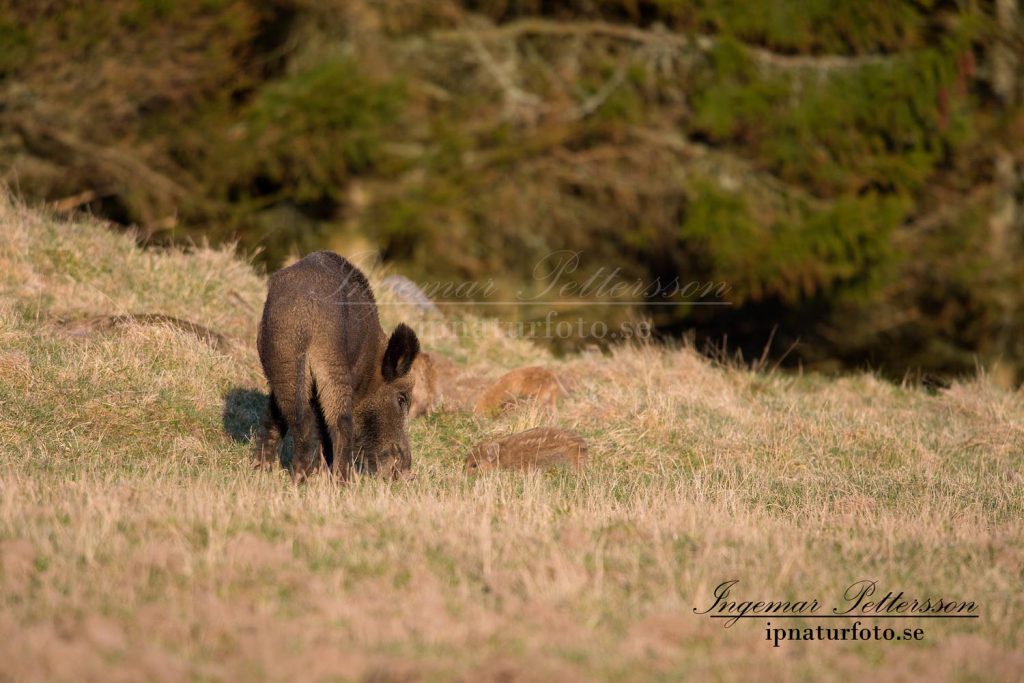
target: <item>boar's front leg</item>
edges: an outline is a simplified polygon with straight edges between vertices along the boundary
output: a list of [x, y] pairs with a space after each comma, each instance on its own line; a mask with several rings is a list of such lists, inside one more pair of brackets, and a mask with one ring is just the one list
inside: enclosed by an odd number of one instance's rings
[[343, 481], [348, 481], [354, 469], [352, 454], [353, 430], [353, 420], [350, 412], [342, 415], [328, 428], [331, 440], [333, 457], [332, 464], [332, 474]]
[[330, 439], [331, 453], [325, 452], [325, 457], [330, 461], [332, 474], [345, 482], [349, 479], [354, 467], [352, 450], [353, 444], [353, 388], [347, 372], [342, 368], [332, 368], [324, 381], [318, 381], [318, 396], [328, 434]]

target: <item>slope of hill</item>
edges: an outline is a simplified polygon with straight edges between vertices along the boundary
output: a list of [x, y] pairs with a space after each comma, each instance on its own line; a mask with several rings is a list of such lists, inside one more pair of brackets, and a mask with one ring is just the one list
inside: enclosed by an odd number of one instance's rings
[[[321, 479], [296, 489], [284, 473], [258, 474], [249, 469], [248, 442], [265, 391], [252, 344], [265, 280], [229, 249], [147, 250], [91, 221], [64, 222], [5, 200], [0, 201], [0, 606], [0, 680], [279, 680], [495, 680], [862, 679], [871, 671], [881, 680], [1014, 680], [1024, 668], [1024, 597], [1019, 590], [1024, 562], [1024, 395], [997, 389], [982, 377], [934, 394], [860, 375], [833, 380], [715, 366], [687, 349], [640, 347], [558, 360], [477, 320], [465, 319], [475, 334], [457, 338], [421, 321], [425, 345], [484, 373], [529, 362], [549, 365], [574, 382], [556, 421], [581, 431], [591, 444], [592, 465], [585, 473], [515, 474], [465, 478], [459, 464], [468, 445], [483, 437], [536, 425], [546, 418], [524, 407], [492, 422], [459, 412], [438, 412], [410, 426], [418, 478], [408, 482], [361, 481], [340, 489]], [[856, 580], [878, 580], [878, 593], [976, 602], [979, 620], [862, 618], [865, 625], [923, 628], [921, 642], [768, 642], [763, 620], [743, 620], [730, 627], [693, 611], [711, 605], [714, 587], [734, 578], [734, 599], [818, 599], [827, 613]], [[159, 312], [222, 333], [224, 344], [168, 324], [97, 324], [98, 316]], [[785, 626], [847, 626], [846, 620], [788, 621]], [[387, 325], [405, 313], [383, 306]]]

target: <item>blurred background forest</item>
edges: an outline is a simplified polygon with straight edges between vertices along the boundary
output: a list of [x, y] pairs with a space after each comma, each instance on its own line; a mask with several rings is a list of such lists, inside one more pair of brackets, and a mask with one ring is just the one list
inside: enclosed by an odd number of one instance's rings
[[979, 2], [828, 0], [431, 0], [0, 0], [0, 179], [29, 201], [49, 201], [61, 211], [87, 210], [118, 225], [135, 225], [146, 243], [237, 240], [273, 268], [290, 255], [324, 247], [344, 252], [371, 250], [415, 280], [494, 278], [505, 293], [529, 284], [536, 260], [556, 248], [583, 251], [579, 280], [588, 269], [620, 267], [624, 278], [728, 282], [732, 307], [587, 308], [610, 323], [626, 316], [646, 316], [666, 335], [686, 334], [757, 357], [771, 338], [770, 355], [821, 370], [873, 367], [893, 376], [944, 377], [985, 367], [1007, 385], [1024, 380], [1024, 32], [1017, 0]]

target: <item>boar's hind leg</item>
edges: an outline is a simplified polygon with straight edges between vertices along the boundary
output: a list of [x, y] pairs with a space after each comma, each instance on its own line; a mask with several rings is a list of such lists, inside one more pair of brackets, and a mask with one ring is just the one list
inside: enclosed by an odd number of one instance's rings
[[316, 410], [311, 401], [307, 400], [296, 406], [296, 419], [291, 431], [293, 436], [292, 477], [295, 483], [301, 483], [320, 463], [320, 448]]
[[295, 366], [296, 377], [294, 405], [289, 415], [287, 407], [285, 409], [293, 439], [292, 478], [295, 483], [302, 483], [311, 472], [321, 464], [318, 410], [316, 403], [316, 383], [307, 357], [303, 356], [300, 363]]
[[253, 466], [258, 469], [272, 468], [278, 461], [281, 441], [287, 430], [287, 423], [284, 418], [275, 396], [271, 391], [268, 402], [262, 418], [260, 432], [256, 442], [253, 454]]

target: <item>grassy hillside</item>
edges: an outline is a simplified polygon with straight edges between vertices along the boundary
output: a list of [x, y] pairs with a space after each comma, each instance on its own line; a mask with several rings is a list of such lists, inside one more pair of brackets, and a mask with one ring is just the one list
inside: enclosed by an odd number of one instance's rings
[[[265, 280], [229, 250], [148, 251], [94, 223], [59, 221], [5, 201], [0, 206], [0, 662], [0, 680], [261, 680], [431, 680], [864, 679], [871, 670], [882, 680], [1016, 680], [1024, 669], [1024, 394], [998, 390], [982, 377], [934, 394], [861, 375], [835, 380], [716, 367], [687, 349], [635, 348], [559, 360], [480, 323], [470, 338], [453, 338], [419, 321], [426, 345], [486, 374], [527, 362], [551, 365], [576, 385], [561, 407], [557, 423], [579, 430], [591, 442], [592, 466], [586, 473], [508, 474], [468, 479], [460, 472], [461, 456], [477, 439], [539, 424], [545, 418], [525, 408], [492, 422], [456, 412], [436, 413], [411, 425], [417, 479], [397, 484], [365, 480], [340, 489], [321, 479], [296, 489], [283, 472], [256, 474], [248, 466], [248, 442], [264, 394], [253, 341]], [[729, 627], [692, 612], [710, 604], [714, 585], [738, 578], [737, 599], [819, 598], [829, 610], [853, 581], [876, 578], [883, 590], [977, 602], [980, 620], [900, 620], [925, 630], [923, 642], [791, 643], [772, 649], [759, 619]], [[80, 319], [122, 313], [161, 313], [194, 321], [226, 336], [222, 347], [166, 325], [93, 326]], [[405, 313], [391, 306], [381, 308], [389, 325]]]

